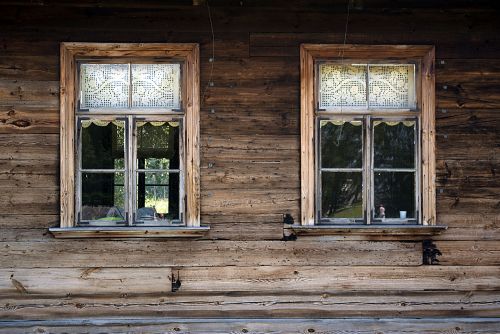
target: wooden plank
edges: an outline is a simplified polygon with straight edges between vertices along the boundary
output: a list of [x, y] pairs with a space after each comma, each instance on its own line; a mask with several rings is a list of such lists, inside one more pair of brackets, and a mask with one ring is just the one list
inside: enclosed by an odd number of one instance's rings
[[450, 186], [451, 188], [460, 187], [463, 189], [471, 190], [475, 188], [484, 188], [482, 187], [496, 188], [500, 188], [500, 182], [496, 176], [500, 171], [500, 160], [497, 161], [493, 160], [439, 160], [436, 162], [437, 166], [437, 188]]
[[276, 294], [256, 294], [230, 293], [226, 294], [208, 293], [187, 294], [182, 292], [182, 288], [177, 293], [154, 296], [133, 296], [123, 295], [119, 297], [69, 296], [60, 299], [48, 298], [39, 298], [27, 295], [2, 298], [5, 307], [0, 308], [0, 318], [5, 319], [65, 319], [69, 317], [92, 319], [98, 314], [102, 317], [149, 317], [153, 314], [162, 317], [185, 317], [187, 313], [192, 317], [236, 318], [251, 314], [255, 317], [296, 317], [312, 318], [316, 317], [327, 318], [350, 317], [422, 317], [451, 317], [464, 316], [497, 317], [500, 310], [499, 294], [491, 291], [457, 292], [431, 291], [404, 293], [392, 293], [388, 292], [367, 294], [356, 292], [344, 294], [315, 293], [282, 295]]
[[[266, 221], [265, 214], [261, 217], [257, 216], [255, 217], [261, 221], [257, 222], [222, 222], [210, 223], [210, 231], [207, 238], [211, 239], [234, 240], [244, 241], [249, 240], [257, 240], [261, 241], [266, 240], [280, 240], [283, 236], [283, 225], [282, 221], [273, 222]], [[202, 215], [202, 222], [211, 221], [205, 217], [207, 216]], [[231, 218], [230, 216], [226, 216], [225, 219]], [[215, 217], [213, 221], [218, 221]]]
[[317, 319], [309, 318], [287, 319], [280, 318], [244, 319], [231, 319], [153, 318], [97, 319], [84, 321], [76, 319], [39, 321], [10, 322], [6, 321], [1, 323], [4, 329], [0, 329], [1, 334], [7, 333], [11, 334], [31, 332], [48, 332], [56, 334], [84, 332], [89, 334], [112, 333], [164, 333], [168, 332], [187, 333], [252, 333], [296, 334], [317, 332], [324, 333], [371, 333], [375, 331], [380, 334], [399, 333], [397, 332], [434, 334], [441, 333], [448, 333], [456, 331], [479, 334], [484, 333], [492, 334], [499, 333], [500, 318], [461, 318], [449, 317], [447, 318], [395, 318]]
[[299, 189], [224, 189], [222, 190], [214, 190], [203, 192], [202, 195], [201, 208], [202, 212], [213, 215], [217, 214], [222, 215], [243, 214], [247, 214], [251, 213], [256, 214], [284, 214], [298, 207], [300, 198]]
[[3, 79], [24, 80], [59, 81], [59, 66], [57, 57], [55, 55], [51, 57], [36, 55], [30, 56], [0, 56], [0, 77]]
[[200, 122], [202, 136], [215, 136], [223, 134], [231, 136], [246, 134], [249, 136], [255, 136], [267, 135], [269, 136], [294, 135], [298, 136], [300, 132], [299, 121], [299, 117], [300, 113], [298, 108], [276, 106], [272, 105], [265, 107], [256, 108], [249, 105], [244, 105], [222, 106], [216, 105], [211, 108], [204, 108], [201, 112], [201, 124]]
[[314, 59], [309, 49], [302, 45], [300, 46], [300, 70], [301, 84], [300, 88], [301, 104], [301, 144], [300, 142], [301, 156], [300, 176], [301, 184], [301, 215], [300, 224], [304, 226], [309, 226], [314, 225], [316, 216], [315, 211], [315, 170], [316, 166], [315, 162], [314, 145], [314, 118], [315, 114], [314, 105]]
[[57, 191], [53, 189], [37, 188], [10, 188], [5, 191], [0, 192], [0, 203], [4, 203], [8, 208], [8, 212], [11, 214], [33, 214], [37, 215], [42, 214], [57, 214], [59, 207], [59, 195]]
[[56, 175], [40, 174], [26, 174], [0, 173], [0, 187], [4, 188], [7, 191], [16, 191], [17, 188], [43, 188], [47, 190], [59, 190], [59, 179]]
[[436, 157], [437, 160], [489, 160], [495, 163], [500, 155], [500, 149], [498, 146], [498, 135], [494, 133], [458, 134], [453, 133], [447, 134], [446, 133], [436, 137], [436, 146], [437, 144]]
[[[378, 30], [379, 24], [374, 24], [369, 32], [362, 28], [353, 31], [351, 24], [348, 34], [348, 43], [355, 44], [401, 44], [401, 40], [408, 44], [417, 44], [438, 45], [436, 57], [449, 59], [458, 58], [489, 58], [496, 59], [498, 54], [498, 37], [488, 38], [482, 34], [478, 34], [474, 39], [471, 34], [462, 34], [456, 31], [453, 35], [448, 32], [448, 27], [441, 29], [436, 29], [432, 32], [422, 33], [415, 31], [408, 33], [396, 28], [382, 33]], [[250, 32], [249, 51], [251, 57], [299, 57], [299, 44], [306, 43], [335, 44], [342, 43], [344, 37], [343, 33], [345, 26], [335, 32], [330, 31], [320, 32], [287, 31], [277, 32]], [[363, 20], [358, 18], [359, 25]], [[345, 22], [345, 16], [341, 21]]]
[[0, 269], [0, 295], [6, 296], [19, 294], [24, 295], [48, 295], [52, 294], [65, 295], [83, 295], [87, 294], [98, 295], [107, 294], [112, 295], [128, 293], [146, 294], [151, 293], [163, 294], [171, 290], [170, 282], [171, 268], [150, 268], [138, 271], [130, 268], [108, 268], [90, 267], [88, 268], [71, 268], [59, 269], [55, 268], [43, 269]]
[[52, 134], [59, 134], [59, 109], [54, 107], [50, 107], [26, 105], [18, 105], [16, 106], [0, 106], [0, 134], [5, 133], [29, 133]]
[[40, 81], [16, 80], [0, 79], [0, 106], [34, 105], [48, 107], [57, 107], [59, 102], [58, 98], [59, 92], [59, 81]]
[[436, 241], [435, 244], [437, 248], [441, 251], [442, 255], [438, 257], [440, 265], [458, 265], [481, 266], [498, 266], [500, 263], [500, 243], [495, 240], [493, 241]]
[[0, 228], [5, 230], [18, 228], [23, 229], [43, 229], [43, 231], [47, 232], [47, 227], [54, 226], [59, 223], [59, 214], [50, 214], [46, 215], [38, 214], [24, 214], [0, 213]]
[[203, 22], [203, 27], [195, 31], [185, 31], [171, 30], [167, 33], [163, 30], [150, 30], [146, 33], [138, 29], [130, 30], [131, 29], [110, 31], [109, 27], [100, 28], [92, 27], [90, 36], [88, 29], [82, 30], [73, 29], [70, 39], [64, 30], [45, 27], [42, 31], [35, 27], [22, 29], [18, 26], [8, 30], [2, 40], [2, 55], [12, 57], [25, 57], [40, 56], [57, 57], [60, 40], [73, 40], [94, 42], [99, 39], [93, 36], [106, 36], [107, 42], [140, 41], [147, 43], [154, 43], [160, 41], [164, 43], [200, 43], [201, 58], [204, 62], [208, 62], [213, 50], [218, 63], [223, 59], [248, 57], [248, 34], [243, 32], [223, 31], [217, 31], [214, 45], [211, 32], [207, 30], [207, 25]]
[[[415, 292], [424, 291], [431, 285], [433, 290], [450, 291], [489, 291], [498, 297], [498, 291], [500, 287], [500, 267], [486, 266], [467, 267], [459, 266], [382, 267], [357, 266], [355, 271], [348, 267], [278, 266], [240, 267], [225, 266], [221, 267], [197, 267], [177, 268], [182, 282], [182, 293], [255, 293], [294, 294], [313, 293], [336, 294], [352, 291], [363, 293], [388, 291], [392, 293]], [[141, 271], [134, 268], [109, 268], [92, 266], [79, 268], [25, 268], [0, 269], [0, 295], [7, 296], [32, 295], [41, 295], [54, 296], [72, 294], [84, 295], [88, 294], [119, 295], [120, 293], [141, 294], [155, 293], [160, 295], [170, 291], [170, 268], [156, 267], [144, 267]], [[142, 280], [146, 282], [151, 279], [154, 284], [138, 283]]]
[[186, 112], [185, 116], [186, 122], [185, 126], [186, 130], [185, 136], [185, 154], [186, 172], [185, 176], [186, 188], [186, 205], [185, 222], [187, 226], [200, 226], [200, 209], [201, 205], [200, 184], [200, 70], [199, 49], [199, 45], [193, 45], [186, 56], [186, 72], [187, 81], [185, 90], [187, 101], [185, 104]]
[[210, 267], [184, 268], [181, 272], [183, 279], [183, 291], [196, 292], [210, 291], [275, 292], [283, 289], [288, 293], [295, 292], [321, 291], [325, 293], [338, 293], [344, 291], [421, 291], [430, 287], [434, 290], [465, 291], [484, 290], [496, 291], [500, 289], [500, 267], [477, 266], [473, 267], [425, 266], [417, 267], [356, 267], [356, 271], [349, 267], [296, 267], [292, 266], [252, 267], [227, 267]]
[[23, 160], [41, 160], [50, 162], [57, 161], [59, 157], [58, 154], [58, 135], [52, 134], [43, 135], [41, 134], [0, 134], [0, 160], [12, 160], [16, 161]]
[[[49, 235], [38, 232], [30, 233], [24, 230], [19, 231], [19, 236], [36, 236], [34, 240], [26, 239], [16, 242], [12, 240], [17, 230], [5, 233], [10, 237], [10, 241], [0, 243], [1, 247], [4, 251], [0, 255], [0, 268], [36, 268], [65, 267], [142, 267], [227, 266], [295, 266], [368, 265], [379, 266], [390, 265], [413, 266], [422, 264], [421, 243], [379, 242], [354, 241], [338, 242], [298, 241], [294, 242], [274, 241], [195, 241], [187, 242], [183, 241], [139, 240], [73, 240], [69, 242], [64, 240], [55, 240]], [[45, 260], [57, 257], [57, 264]], [[118, 257], [102, 254], [127, 254]]]
[[422, 111], [421, 148], [422, 171], [421, 187], [422, 223], [425, 225], [436, 225], [436, 188], [435, 184], [436, 176], [436, 167], [435, 163], [436, 155], [435, 122], [435, 48], [431, 47], [422, 57], [421, 83], [421, 105]]

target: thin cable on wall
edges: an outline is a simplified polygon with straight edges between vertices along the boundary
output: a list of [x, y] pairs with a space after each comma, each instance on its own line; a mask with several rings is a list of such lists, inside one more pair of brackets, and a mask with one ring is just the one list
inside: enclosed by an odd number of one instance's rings
[[215, 37], [214, 33], [213, 24], [210, 7], [209, 2], [208, 0], [206, 2], [206, 3], [210, 25], [212, 41], [212, 53], [210, 63], [211, 63], [210, 70], [209, 78], [203, 92], [202, 97], [202, 102], [204, 102], [205, 95], [209, 87], [212, 83], [214, 66], [215, 58]]
[[[343, 43], [343, 48], [342, 46], [340, 57], [341, 55], [341, 66], [345, 65], [344, 64], [344, 55], [347, 38], [348, 29], [350, 12], [350, 6], [351, 0], [347, 0], [347, 10], [345, 27]], [[342, 136], [343, 124], [342, 124], [340, 128], [338, 139]], [[343, 110], [343, 105], [341, 102], [340, 109], [340, 114], [342, 120]]]

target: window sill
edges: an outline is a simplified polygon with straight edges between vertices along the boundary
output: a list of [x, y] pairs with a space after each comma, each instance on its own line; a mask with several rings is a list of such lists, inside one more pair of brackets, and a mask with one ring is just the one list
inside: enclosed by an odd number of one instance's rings
[[157, 227], [153, 226], [147, 227], [143, 226], [141, 227], [71, 227], [67, 228], [53, 227], [49, 228], [49, 230], [55, 238], [198, 238], [203, 236], [210, 230], [209, 226], [192, 227], [178, 226], [167, 226]]
[[392, 239], [405, 240], [419, 240], [428, 238], [441, 233], [447, 229], [447, 226], [439, 225], [428, 226], [418, 225], [318, 225], [308, 226], [294, 225], [285, 227], [289, 232], [299, 236], [360, 236], [377, 237], [380, 239], [387, 237]]

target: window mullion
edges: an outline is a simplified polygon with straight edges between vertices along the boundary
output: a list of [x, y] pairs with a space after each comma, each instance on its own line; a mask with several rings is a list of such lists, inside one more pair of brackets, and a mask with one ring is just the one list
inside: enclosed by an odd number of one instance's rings
[[364, 171], [365, 197], [364, 209], [365, 215], [365, 220], [367, 225], [371, 225], [373, 205], [372, 201], [373, 195], [372, 172], [372, 140], [371, 117], [368, 115], [364, 117], [365, 127], [366, 130], [364, 131], [365, 135], [364, 142], [366, 148], [364, 154], [365, 152], [364, 161]]
[[127, 160], [126, 164], [127, 184], [127, 201], [128, 215], [127, 219], [128, 221], [128, 225], [133, 225], [134, 221], [134, 209], [133, 205], [135, 200], [134, 192], [135, 186], [135, 163], [136, 159], [134, 158], [136, 149], [135, 140], [134, 126], [133, 121], [133, 116], [129, 115], [127, 118]]

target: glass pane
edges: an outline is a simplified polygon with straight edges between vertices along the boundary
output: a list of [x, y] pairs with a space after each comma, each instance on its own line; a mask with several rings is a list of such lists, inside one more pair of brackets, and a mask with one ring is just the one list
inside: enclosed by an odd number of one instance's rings
[[369, 104], [370, 108], [415, 108], [415, 90], [414, 65], [369, 65]]
[[374, 121], [374, 168], [415, 168], [415, 121], [399, 121], [395, 122], [383, 121]]
[[123, 121], [81, 120], [81, 156], [83, 169], [124, 169], [124, 144], [125, 122]]
[[132, 107], [159, 107], [171, 109], [179, 109], [180, 105], [180, 64], [134, 64], [132, 67]]
[[82, 64], [80, 68], [81, 70], [81, 80], [80, 84], [81, 96], [81, 109], [98, 108], [128, 108], [129, 92], [129, 64]]
[[324, 218], [357, 218], [362, 219], [363, 215], [362, 198], [362, 172], [356, 172], [350, 173], [344, 172], [322, 172], [321, 215]]
[[398, 218], [406, 216], [406, 218], [415, 218], [415, 174], [412, 172], [375, 172], [374, 183], [374, 194], [375, 218]]
[[366, 81], [367, 69], [366, 65], [348, 65], [326, 64], [321, 64], [319, 67], [320, 76], [319, 81], [319, 107], [323, 109], [328, 108], [335, 108], [346, 107], [363, 108], [367, 108], [366, 85]]
[[81, 186], [82, 192], [81, 197], [82, 203], [81, 220], [92, 220], [106, 222], [114, 222], [126, 220], [125, 207], [125, 197], [124, 172], [118, 172], [116, 173], [82, 173], [81, 178]]
[[158, 222], [166, 222], [173, 219], [179, 219], [179, 172], [139, 172], [137, 178], [137, 206], [136, 219], [151, 223]]
[[320, 121], [320, 125], [321, 137], [320, 141], [321, 145], [321, 168], [362, 168], [362, 135], [363, 129], [361, 121], [354, 121], [348, 122], [327, 120], [329, 121]]
[[139, 169], [179, 169], [179, 122], [136, 122], [137, 132], [137, 165]]

